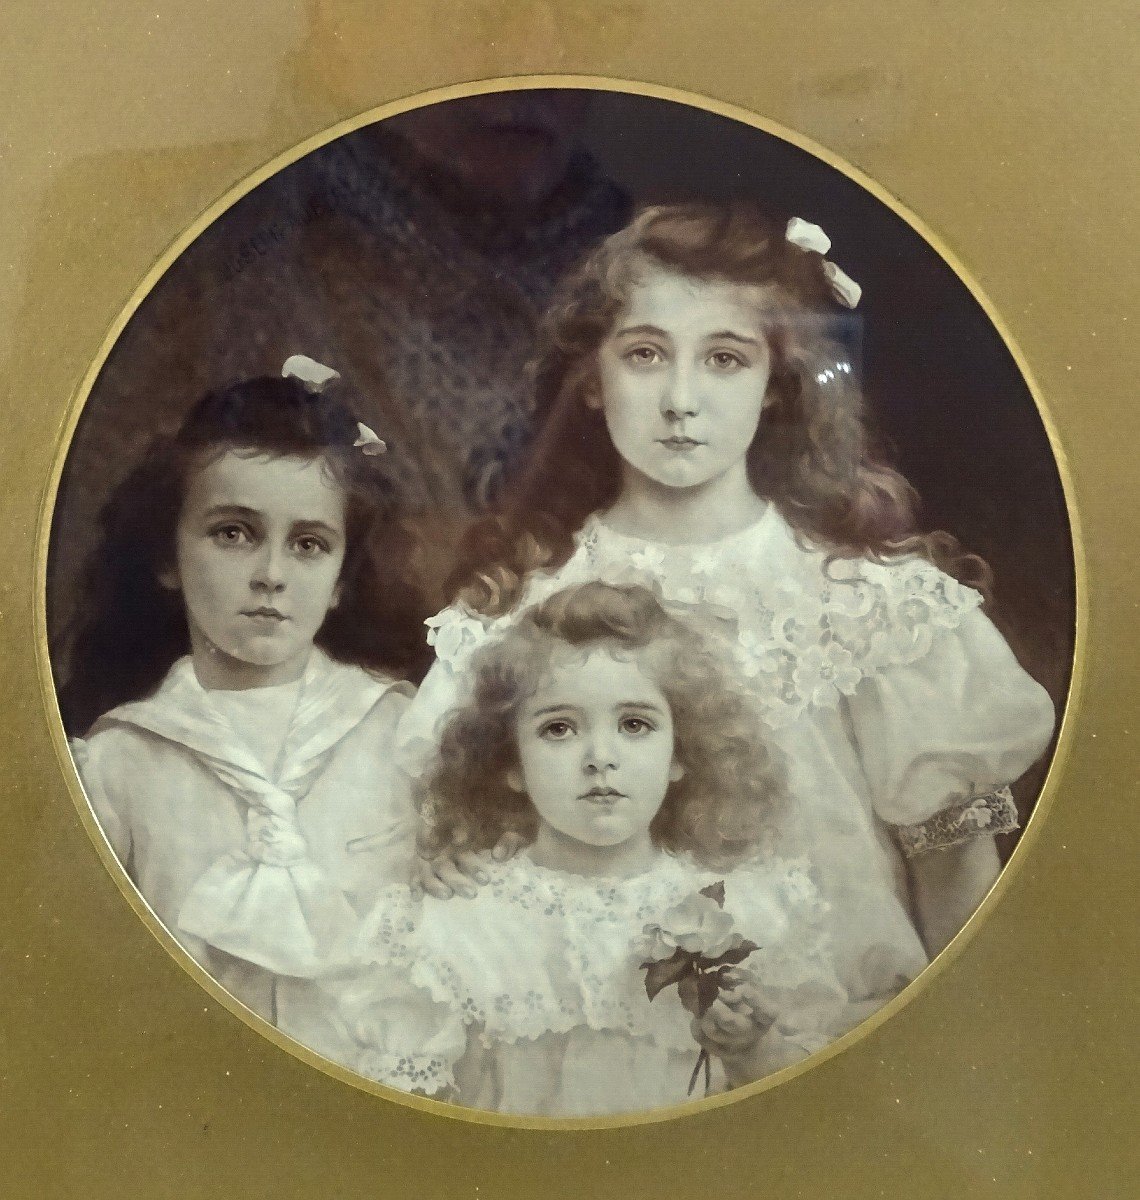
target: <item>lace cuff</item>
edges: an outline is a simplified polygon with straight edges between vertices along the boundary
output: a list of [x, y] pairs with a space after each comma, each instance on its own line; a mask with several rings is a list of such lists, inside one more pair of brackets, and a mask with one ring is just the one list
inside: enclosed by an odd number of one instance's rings
[[1004, 787], [985, 794], [973, 796], [934, 815], [924, 822], [895, 826], [895, 833], [904, 857], [911, 858], [931, 851], [948, 849], [979, 837], [1011, 832], [1019, 827], [1017, 810], [1009, 788]]

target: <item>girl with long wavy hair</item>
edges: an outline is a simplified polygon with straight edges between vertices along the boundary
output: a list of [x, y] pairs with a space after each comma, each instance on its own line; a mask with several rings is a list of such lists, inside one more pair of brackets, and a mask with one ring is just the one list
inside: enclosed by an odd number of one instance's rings
[[[946, 533], [920, 533], [912, 487], [878, 455], [866, 429], [863, 398], [850, 352], [830, 332], [840, 311], [858, 303], [860, 289], [830, 260], [824, 231], [798, 218], [777, 222], [748, 203], [648, 208], [591, 254], [564, 282], [546, 317], [536, 367], [537, 434], [531, 462], [498, 517], [472, 528], [456, 581], [457, 601], [428, 623], [438, 658], [401, 728], [408, 752], [434, 753], [438, 715], [453, 706], [471, 650], [549, 592], [579, 579], [652, 580], [672, 608], [700, 610], [718, 621], [790, 767], [791, 806], [783, 829], [788, 845], [810, 856], [828, 901], [849, 992], [872, 1010], [900, 989], [958, 932], [995, 880], [1000, 866], [994, 836], [1017, 826], [1009, 787], [1046, 748], [1055, 719], [1048, 695], [1021, 667], [983, 610], [989, 570]], [[425, 884], [443, 889], [457, 873], [445, 862]]]

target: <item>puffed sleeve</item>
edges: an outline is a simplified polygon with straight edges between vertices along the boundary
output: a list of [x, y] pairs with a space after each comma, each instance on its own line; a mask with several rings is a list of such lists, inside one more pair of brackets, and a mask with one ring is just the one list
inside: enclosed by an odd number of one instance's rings
[[759, 945], [743, 964], [777, 1018], [764, 1040], [767, 1074], [812, 1054], [832, 1040], [843, 1026], [849, 997], [837, 975], [833, 948], [825, 925], [828, 908], [802, 862], [776, 860], [733, 871], [726, 882], [726, 911], [732, 912], [738, 929]]
[[338, 1034], [336, 1057], [348, 1068], [369, 1079], [400, 1090], [435, 1097], [451, 1096], [456, 1091], [456, 1068], [467, 1048], [467, 1032], [462, 1020], [445, 1005], [433, 1000], [429, 993], [377, 967], [356, 973], [330, 977], [322, 986], [332, 995], [336, 1008], [334, 1021]]
[[332, 956], [330, 968], [319, 983], [331, 999], [338, 1045], [336, 1056], [346, 1067], [368, 1078], [400, 1090], [435, 1096], [454, 1094], [456, 1086], [455, 1070], [467, 1048], [467, 1029], [460, 1013], [446, 1003], [434, 999], [430, 991], [412, 981], [413, 968], [417, 958], [417, 905], [406, 888], [383, 889], [371, 913]]
[[129, 789], [114, 786], [116, 749], [123, 749], [118, 744], [126, 735], [116, 730], [107, 730], [85, 739], [73, 738], [69, 740], [69, 747], [84, 791], [101, 830], [122, 864], [128, 863], [132, 845], [131, 826], [128, 809]]
[[1045, 750], [1054, 728], [1054, 709], [1047, 692], [1022, 669], [1004, 639], [980, 609], [963, 612], [956, 626], [935, 631], [928, 651], [911, 663], [886, 666], [864, 680], [848, 703], [851, 724], [876, 814], [885, 822], [898, 828], [903, 852], [912, 853], [1016, 827], [1016, 813], [1007, 789]]

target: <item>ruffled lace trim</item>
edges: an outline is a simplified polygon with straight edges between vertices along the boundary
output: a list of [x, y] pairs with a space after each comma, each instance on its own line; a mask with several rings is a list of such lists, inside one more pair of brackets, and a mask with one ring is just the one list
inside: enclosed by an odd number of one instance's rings
[[434, 1096], [455, 1088], [453, 1063], [429, 1054], [395, 1053], [366, 1049], [361, 1052], [351, 1066], [357, 1073], [400, 1090]]
[[1018, 812], [1009, 787], [1005, 787], [988, 793], [971, 797], [960, 803], [937, 813], [924, 822], [895, 827], [895, 833], [903, 854], [909, 858], [932, 851], [948, 849], [979, 837], [1008, 833], [1019, 828]]
[[701, 883], [659, 872], [633, 880], [596, 880], [538, 867], [520, 858], [492, 877], [483, 890], [505, 908], [555, 920], [565, 973], [526, 973], [530, 986], [497, 991], [482, 989], [478, 962], [458, 964], [434, 956], [418, 956], [414, 948], [401, 949], [410, 965], [410, 979], [460, 1016], [465, 1025], [479, 1027], [485, 1041], [529, 1042], [551, 1033], [564, 1033], [583, 1025], [598, 1030], [615, 1030], [680, 1051], [692, 1047], [687, 1022], [681, 1028], [665, 1004], [649, 1007], [633, 945], [645, 924]]
[[[362, 938], [363, 956], [394, 978], [406, 978], [487, 1039], [511, 1042], [530, 1041], [550, 1033], [564, 1033], [581, 1026], [646, 1038], [679, 1053], [691, 1049], [688, 1016], [663, 1000], [651, 1005], [646, 997], [638, 947], [644, 929], [679, 900], [722, 876], [673, 860], [633, 880], [590, 879], [540, 868], [521, 857], [495, 868], [481, 895], [497, 902], [478, 915], [486, 922], [488, 954], [495, 945], [517, 947], [517, 939], [530, 933], [546, 942], [534, 947], [535, 963], [496, 971], [501, 963], [452, 958], [449, 948], [426, 947], [419, 936], [413, 902], [392, 892], [381, 898]], [[783, 862], [730, 873], [729, 908], [742, 932], [763, 942], [752, 958], [766, 985], [783, 990], [814, 989], [822, 1005], [814, 1031], [803, 1031], [809, 1038], [827, 1026], [826, 1002], [842, 1003], [822, 922], [827, 908], [800, 863]], [[759, 903], [777, 911], [782, 927], [751, 930], [748, 911], [753, 886]], [[566, 970], [539, 966], [544, 948], [561, 958]], [[496, 990], [490, 979], [510, 977], [510, 990]], [[512, 921], [511, 911], [530, 915]]]
[[620, 1029], [638, 1036], [651, 1036], [650, 1030], [634, 1027], [632, 1004], [628, 1009], [623, 1020], [612, 1018], [599, 1023], [586, 1020], [580, 1004], [568, 997], [560, 997], [548, 988], [529, 988], [520, 994], [500, 992], [478, 997], [453, 966], [436, 962], [430, 965], [422, 961], [413, 968], [410, 978], [413, 984], [425, 989], [437, 1003], [445, 1004], [468, 1027], [476, 1027], [484, 1045], [489, 1046], [496, 1040], [507, 1042], [534, 1041], [547, 1034], [564, 1033], [584, 1024], [596, 1029]]
[[[878, 563], [863, 559], [830, 559], [822, 548], [801, 546], [773, 508], [763, 519], [749, 530], [708, 545], [647, 544], [612, 532], [594, 516], [579, 531], [577, 553], [555, 574], [533, 576], [521, 607], [535, 603], [570, 583], [599, 578], [614, 583], [641, 583], [653, 587], [675, 611], [702, 619], [730, 642], [732, 655], [774, 725], [787, 725], [811, 707], [835, 707], [864, 680], [890, 667], [915, 663], [929, 652], [937, 631], [957, 628], [964, 614], [980, 606], [981, 596], [919, 557]], [[501, 634], [514, 616], [486, 619], [454, 606], [429, 620], [429, 639], [439, 658], [457, 668], [478, 645]]]

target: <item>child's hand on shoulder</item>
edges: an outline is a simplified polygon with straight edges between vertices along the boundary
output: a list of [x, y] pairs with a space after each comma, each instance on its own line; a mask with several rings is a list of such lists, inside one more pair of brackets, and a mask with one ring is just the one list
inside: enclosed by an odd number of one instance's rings
[[691, 1027], [694, 1038], [708, 1053], [721, 1059], [729, 1085], [733, 1087], [759, 1079], [768, 1069], [761, 1061], [762, 1043], [778, 1016], [776, 1009], [747, 970], [738, 967], [729, 974], [733, 986], [724, 990], [701, 1018], [694, 1018]]
[[472, 899], [477, 893], [477, 888], [490, 881], [486, 869], [490, 863], [507, 861], [515, 855], [525, 842], [516, 832], [506, 832], [491, 851], [473, 851], [460, 844], [453, 844], [434, 856], [429, 857], [417, 854], [413, 867], [412, 890], [417, 895], [425, 893], [439, 899], [449, 899], [456, 895]]

